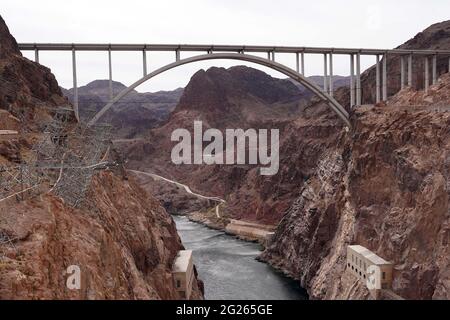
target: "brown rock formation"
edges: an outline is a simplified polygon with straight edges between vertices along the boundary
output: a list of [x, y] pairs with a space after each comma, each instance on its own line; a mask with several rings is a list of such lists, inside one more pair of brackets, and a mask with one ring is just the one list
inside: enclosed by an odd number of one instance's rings
[[[283, 270], [301, 282], [313, 298], [368, 298], [367, 289], [352, 277], [345, 274], [345, 245], [357, 243], [365, 246], [395, 264], [393, 290], [402, 297], [411, 299], [450, 298], [450, 249], [448, 245], [450, 238], [450, 194], [449, 190], [450, 172], [449, 168], [450, 146], [449, 113], [417, 97], [424, 94], [418, 94], [413, 100], [422, 105], [430, 105], [419, 109], [400, 108], [398, 102], [411, 102], [410, 92], [402, 91], [385, 106], [357, 110], [353, 116], [354, 127], [350, 133], [341, 135], [318, 163], [316, 171], [299, 189], [299, 195], [280, 223], [272, 244], [262, 255], [262, 259]], [[433, 101], [443, 101], [441, 97], [447, 97], [450, 76], [445, 74], [432, 89], [427, 97]]]
[[[14, 198], [0, 202], [0, 299], [178, 299], [171, 276], [171, 267], [178, 250], [183, 248], [172, 219], [153, 197], [143, 191], [131, 177], [127, 177], [122, 170], [110, 171], [102, 170], [95, 175], [89, 188], [88, 198], [90, 205], [77, 209], [73, 209], [51, 193], [44, 185], [40, 196], [19, 202]], [[48, 109], [67, 104], [54, 77], [47, 68], [22, 57], [4, 22], [0, 21], [0, 129], [19, 129], [21, 138], [0, 141], [0, 165], [7, 165], [27, 159], [31, 152], [31, 143], [41, 136], [40, 125], [50, 118]], [[81, 289], [73, 290], [66, 287], [67, 268], [72, 265], [81, 267]], [[194, 299], [202, 299], [201, 282], [194, 280]]]
[[[192, 80], [180, 102], [187, 101], [182, 109], [174, 113], [161, 131], [153, 131], [149, 139], [159, 142], [169, 138], [172, 129], [191, 126], [193, 118], [205, 119], [209, 126], [226, 126], [227, 114], [240, 115], [232, 120], [233, 128], [250, 123], [257, 126], [277, 126], [281, 127], [280, 172], [272, 177], [259, 176], [256, 169], [245, 166], [218, 166], [203, 168], [172, 168], [167, 166], [168, 159], [146, 160], [147, 156], [170, 152], [169, 144], [136, 143], [128, 149], [130, 156], [130, 165], [137, 168], [147, 168], [181, 181], [210, 195], [219, 195], [227, 200], [227, 209], [233, 217], [269, 223], [281, 221], [271, 246], [263, 253], [262, 258], [300, 281], [313, 298], [369, 298], [368, 292], [363, 285], [345, 272], [345, 255], [346, 245], [355, 243], [363, 245], [395, 264], [393, 290], [405, 298], [449, 298], [450, 287], [449, 244], [449, 136], [449, 77], [443, 74], [448, 69], [448, 60], [438, 60], [438, 72], [442, 79], [427, 94], [413, 90], [423, 84], [420, 71], [413, 80], [414, 88], [405, 90], [395, 95], [400, 85], [399, 58], [387, 57], [390, 74], [388, 81], [389, 93], [392, 97], [387, 105], [358, 109], [352, 114], [353, 129], [347, 133], [333, 114], [314, 98], [299, 107], [300, 112], [292, 119], [260, 118], [256, 122], [244, 121], [246, 113], [231, 107], [237, 106], [245, 111], [254, 95], [239, 94], [227, 83], [235, 81], [221, 75], [216, 82], [214, 72], [199, 73]], [[449, 49], [448, 31], [449, 21], [432, 26], [400, 47], [424, 49], [428, 48]], [[372, 67], [362, 75], [364, 103], [374, 101], [375, 71]], [[335, 93], [338, 100], [348, 106], [348, 88], [341, 88]], [[422, 61], [415, 61], [414, 70], [420, 70]], [[268, 114], [258, 109], [254, 114]], [[260, 90], [269, 90], [266, 86], [260, 85]]]
[[[221, 165], [221, 166], [192, 165], [174, 166], [170, 159], [171, 150], [175, 143], [170, 141], [171, 132], [177, 128], [185, 128], [192, 131], [194, 120], [202, 120], [205, 128], [213, 127], [222, 130], [229, 128], [278, 128], [283, 131], [288, 121], [297, 118], [300, 113], [310, 117], [312, 110], [304, 111], [306, 102], [301, 92], [290, 81], [273, 78], [263, 72], [247, 67], [239, 66], [227, 69], [219, 68], [211, 68], [206, 71], [201, 70], [194, 75], [186, 88], [174, 112], [163, 126], [150, 131], [148, 136], [140, 140], [117, 142], [123, 154], [128, 158], [130, 168], [146, 171], [151, 171], [184, 183], [203, 194], [213, 196], [223, 196], [230, 195], [226, 210], [235, 217], [243, 217], [271, 222], [280, 220], [280, 215], [288, 206], [288, 198], [284, 196], [291, 186], [278, 183], [279, 176], [272, 178], [261, 178], [257, 167], [244, 165], [234, 166]], [[280, 189], [276, 192], [268, 192], [271, 185]], [[293, 178], [283, 174], [283, 180]], [[294, 147], [294, 140], [290, 146]]]
[[[97, 175], [92, 184], [90, 192], [93, 202], [98, 205], [95, 211], [74, 210], [69, 208], [60, 200], [50, 195], [27, 201], [1, 211], [0, 220], [0, 233], [8, 234], [14, 240], [13, 245], [2, 248], [6, 257], [0, 261], [0, 299], [178, 299], [171, 274], [171, 267], [178, 250], [183, 248], [175, 228], [174, 222], [157, 201], [137, 186], [133, 179], [125, 180], [110, 172], [104, 172]], [[81, 269], [81, 290], [69, 290], [66, 286], [67, 275], [66, 270], [69, 265], [78, 265]], [[194, 298], [199, 300], [202, 296], [195, 282]]]

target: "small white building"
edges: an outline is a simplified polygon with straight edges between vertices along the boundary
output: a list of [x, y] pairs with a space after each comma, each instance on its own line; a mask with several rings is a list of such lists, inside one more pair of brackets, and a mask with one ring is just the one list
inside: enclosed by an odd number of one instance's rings
[[20, 136], [19, 135], [18, 131], [12, 130], [0, 130], [0, 141], [10, 140], [12, 139], [16, 139]]
[[182, 250], [178, 252], [178, 253], [174, 261], [172, 269], [172, 273], [175, 287], [179, 294], [181, 298], [188, 300], [191, 296], [194, 277], [194, 266], [192, 256], [192, 250]]
[[390, 289], [392, 284], [392, 275], [393, 265], [366, 248], [359, 245], [349, 245], [347, 248], [347, 262], [346, 269], [354, 275], [364, 281], [372, 295], [377, 298], [381, 289]]

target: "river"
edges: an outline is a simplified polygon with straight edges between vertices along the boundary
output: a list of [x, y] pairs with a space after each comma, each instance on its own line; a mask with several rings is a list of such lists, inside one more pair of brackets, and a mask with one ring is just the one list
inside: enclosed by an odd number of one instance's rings
[[296, 281], [285, 277], [266, 264], [256, 261], [255, 258], [260, 252], [258, 244], [246, 242], [227, 235], [223, 232], [210, 229], [200, 224], [189, 221], [186, 217], [174, 216], [178, 232], [186, 249], [193, 250], [194, 263], [197, 268], [199, 275], [205, 286], [205, 298], [222, 300], [241, 299], [265, 300], [269, 299], [280, 300], [293, 300], [306, 299], [306, 294]]

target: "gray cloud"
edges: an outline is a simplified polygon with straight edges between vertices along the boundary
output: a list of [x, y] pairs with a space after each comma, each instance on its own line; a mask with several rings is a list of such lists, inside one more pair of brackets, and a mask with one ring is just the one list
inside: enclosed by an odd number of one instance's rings
[[[437, 0], [424, 2], [419, 0], [337, 1], [305, 1], [229, 0], [209, 1], [203, 0], [181, 1], [143, 1], [129, 0], [125, 1], [89, 0], [66, 1], [46, 0], [35, 1], [17, 0], [2, 0], [2, 14], [13, 34], [19, 42], [90, 42], [113, 43], [191, 43], [244, 44], [392, 48], [402, 43], [433, 23], [448, 19], [446, 13], [450, 12], [450, 2]], [[142, 91], [153, 91], [184, 86], [195, 71], [214, 65], [227, 67], [237, 63], [226, 61], [216, 61], [209, 63], [201, 63], [180, 67], [156, 78], [138, 89]], [[78, 58], [79, 66], [79, 84], [83, 85], [95, 79], [107, 78], [107, 66], [106, 53], [80, 53]], [[142, 75], [140, 53], [113, 53], [114, 79], [129, 85]], [[54, 53], [42, 52], [40, 56], [41, 63], [49, 66], [56, 75], [61, 85], [71, 88], [71, 53]], [[174, 54], [149, 53], [149, 68], [153, 69], [173, 60]], [[307, 56], [307, 75], [320, 74], [322, 70], [322, 57]], [[343, 57], [335, 61], [336, 74], [348, 74], [348, 59]], [[294, 55], [277, 55], [279, 61], [295, 66]], [[363, 67], [373, 64], [373, 58], [363, 58]], [[259, 68], [276, 76], [275, 72]]]

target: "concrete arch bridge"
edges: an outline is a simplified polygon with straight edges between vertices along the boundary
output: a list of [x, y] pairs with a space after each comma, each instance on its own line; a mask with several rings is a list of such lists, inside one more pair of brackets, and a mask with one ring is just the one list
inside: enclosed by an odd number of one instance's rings
[[[259, 46], [211, 45], [181, 45], [159, 44], [86, 44], [28, 43], [20, 43], [19, 48], [23, 51], [35, 51], [35, 61], [39, 63], [39, 51], [72, 51], [72, 62], [75, 116], [79, 119], [78, 104], [77, 70], [76, 53], [80, 51], [103, 51], [108, 52], [110, 101], [88, 122], [89, 127], [94, 124], [117, 102], [141, 84], [162, 73], [182, 65], [200, 61], [227, 59], [251, 62], [273, 69], [289, 77], [302, 85], [326, 102], [330, 109], [349, 127], [351, 126], [348, 113], [344, 107], [333, 98], [333, 59], [334, 55], [345, 55], [349, 57], [350, 89], [350, 107], [361, 105], [362, 92], [361, 87], [361, 55], [374, 56], [376, 68], [375, 103], [387, 99], [387, 61], [390, 56], [397, 55], [401, 57], [401, 88], [405, 85], [412, 85], [412, 72], [424, 72], [425, 78], [424, 90], [428, 90], [428, 84], [437, 82], [437, 61], [438, 55], [448, 57], [450, 70], [450, 50], [444, 50], [363, 49], [349, 48], [338, 48]], [[112, 82], [112, 51], [142, 51], [143, 77], [113, 97]], [[305, 77], [305, 58], [307, 54], [323, 55], [323, 89]], [[175, 61], [148, 73], [147, 68], [147, 52], [156, 52], [175, 52]], [[295, 55], [296, 66], [295, 70], [276, 61], [276, 53], [290, 53]], [[413, 70], [413, 59], [419, 58], [424, 59], [424, 70]], [[198, 52], [198, 55], [182, 59], [181, 52]], [[267, 59], [253, 54], [256, 53], [267, 53]], [[431, 78], [429, 73], [431, 63]]]

